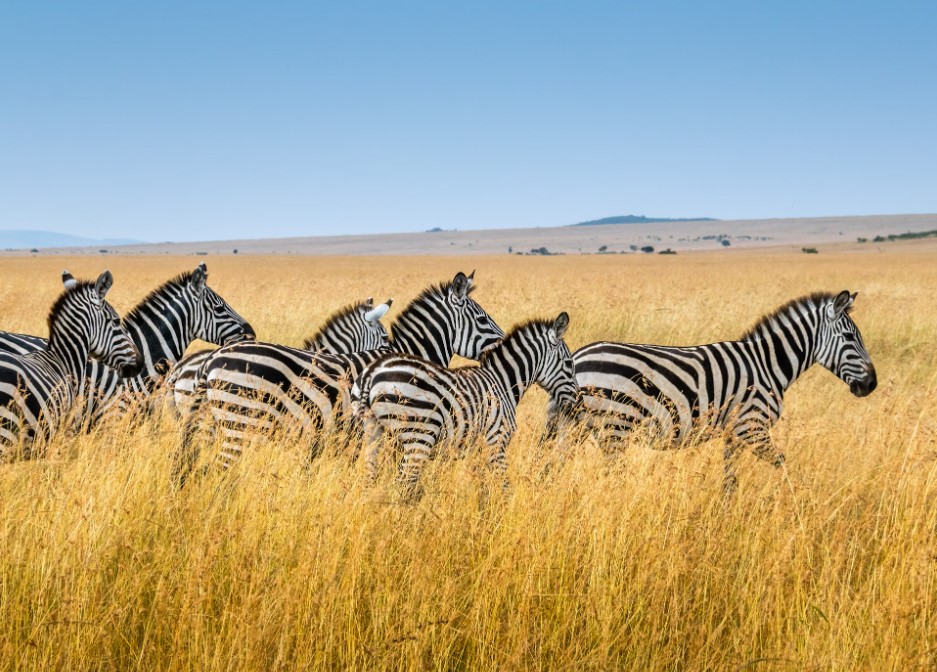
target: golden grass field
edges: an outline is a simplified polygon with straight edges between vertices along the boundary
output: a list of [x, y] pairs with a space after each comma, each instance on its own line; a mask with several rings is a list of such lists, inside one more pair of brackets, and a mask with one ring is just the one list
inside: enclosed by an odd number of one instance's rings
[[46, 334], [46, 312], [59, 291], [62, 266], [85, 278], [110, 267], [116, 280], [108, 300], [122, 312], [167, 278], [207, 260], [211, 284], [252, 323], [261, 339], [297, 345], [335, 308], [365, 296], [396, 301], [386, 323], [425, 285], [477, 267], [477, 298], [505, 328], [526, 318], [569, 312], [571, 348], [601, 339], [686, 344], [736, 338], [764, 312], [811, 290], [859, 290], [854, 316], [878, 370], [879, 388], [867, 399], [854, 398], [843, 383], [817, 366], [792, 388], [774, 438], [788, 456], [781, 471], [746, 454], [739, 466], [739, 490], [727, 504], [721, 497], [721, 444], [714, 439], [681, 451], [655, 451], [642, 439], [610, 458], [589, 441], [559, 451], [537, 444], [545, 413], [545, 395], [537, 390], [522, 401], [521, 430], [509, 448], [511, 490], [489, 496], [478, 459], [438, 459], [424, 475], [427, 496], [405, 504], [393, 487], [391, 464], [377, 486], [367, 487], [363, 467], [336, 453], [302, 469], [303, 446], [275, 438], [262, 442], [229, 475], [195, 481], [179, 493], [170, 487], [170, 456], [178, 444], [180, 425], [170, 414], [101, 426], [85, 437], [59, 436], [49, 459], [0, 466], [0, 669], [270, 670], [274, 669], [907, 670], [937, 667], [937, 249], [899, 244], [884, 249], [812, 255], [739, 251], [661, 256], [382, 258], [108, 256], [0, 259], [0, 329]]

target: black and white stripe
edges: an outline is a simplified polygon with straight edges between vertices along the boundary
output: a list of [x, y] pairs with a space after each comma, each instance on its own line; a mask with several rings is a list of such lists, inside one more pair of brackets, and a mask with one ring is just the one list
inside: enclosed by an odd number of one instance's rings
[[30, 447], [37, 436], [50, 437], [55, 433], [76, 399], [79, 383], [86, 375], [89, 355], [126, 376], [136, 375], [142, 367], [142, 357], [116, 312], [104, 299], [113, 282], [110, 272], [106, 271], [94, 282], [66, 282], [66, 289], [52, 307], [49, 317], [49, 342], [43, 349], [19, 355], [0, 351], [0, 458], [31, 457]]
[[[316, 353], [342, 354], [389, 347], [388, 334], [380, 320], [389, 310], [394, 300], [390, 299], [375, 307], [371, 297], [364, 301], [343, 307], [328, 318], [316, 334], [304, 341], [303, 349]], [[180, 414], [187, 416], [191, 409], [197, 373], [201, 367], [216, 351], [212, 350], [202, 350], [186, 356], [173, 368], [167, 380], [167, 390], [171, 396], [171, 403]]]
[[554, 320], [533, 321], [514, 328], [501, 343], [484, 354], [479, 365], [450, 369], [410, 356], [388, 356], [367, 367], [355, 384], [351, 395], [359, 401], [357, 415], [364, 424], [368, 466], [376, 476], [376, 460], [383, 433], [391, 435], [404, 451], [397, 479], [410, 488], [414, 487], [424, 466], [442, 441], [461, 446], [476, 436], [483, 437], [490, 450], [488, 465], [503, 473], [506, 468], [505, 449], [517, 427], [516, 407], [526, 390], [533, 384], [540, 384], [561, 406], [575, 403], [577, 388], [570, 352], [562, 337], [568, 325], [568, 316], [564, 311]]
[[200, 421], [200, 409], [207, 408], [224, 439], [218, 462], [225, 468], [239, 457], [243, 444], [252, 434], [286, 421], [313, 434], [310, 454], [314, 455], [320, 448], [319, 435], [350, 407], [349, 390], [352, 382], [367, 365], [389, 352], [401, 352], [422, 357], [441, 365], [447, 365], [455, 354], [475, 360], [487, 349], [499, 342], [505, 333], [470, 295], [474, 288], [472, 277], [459, 272], [452, 281], [427, 289], [402, 312], [392, 326], [390, 347], [340, 355], [323, 354], [313, 355], [307, 351], [269, 343], [243, 343], [218, 349], [199, 370], [194, 406], [177, 460], [176, 473], [182, 481], [198, 457], [193, 434]]
[[779, 466], [785, 458], [771, 442], [769, 430], [781, 415], [783, 394], [813, 363], [819, 363], [845, 382], [856, 397], [867, 396], [876, 386], [876, 373], [861, 336], [849, 313], [856, 295], [845, 291], [838, 294], [820, 293], [793, 300], [762, 319], [739, 340], [691, 347], [678, 347], [601, 342], [582, 347], [573, 356], [586, 421], [605, 441], [622, 441], [639, 425], [678, 444], [688, 439], [699, 425], [725, 431], [729, 440], [725, 451], [726, 487], [731, 489], [735, 482], [733, 459], [741, 445], [752, 445], [756, 455]]
[[[143, 357], [144, 367], [140, 375], [122, 379], [118, 373], [94, 360], [88, 361], [87, 390], [84, 385], [79, 390], [80, 396], [86, 397], [85, 417], [91, 424], [112, 410], [125, 408], [130, 398], [147, 399], [161, 379], [182, 357], [189, 344], [198, 339], [221, 345], [254, 337], [253, 329], [223, 298], [207, 285], [207, 268], [203, 262], [191, 272], [184, 273], [168, 281], [152, 292], [125, 316], [123, 323]], [[29, 345], [37, 349], [45, 347], [46, 341], [37, 337], [2, 333], [0, 337], [0, 349], [22, 348]], [[67, 273], [62, 275], [66, 286], [74, 280]]]

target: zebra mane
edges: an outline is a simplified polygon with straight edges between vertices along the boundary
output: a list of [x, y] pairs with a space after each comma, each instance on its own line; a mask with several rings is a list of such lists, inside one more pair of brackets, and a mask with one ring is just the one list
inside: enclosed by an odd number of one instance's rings
[[349, 304], [339, 309], [329, 316], [317, 332], [304, 340], [302, 348], [307, 349], [314, 344], [321, 336], [332, 328], [337, 323], [341, 321], [354, 312], [363, 308], [369, 307], [366, 301]]
[[94, 288], [95, 282], [88, 280], [76, 280], [74, 284], [64, 290], [56, 300], [50, 310], [47, 320], [50, 338], [51, 338], [53, 325], [62, 311], [69, 296], [82, 291], [86, 288]]
[[[395, 339], [401, 319], [410, 314], [411, 309], [416, 305], [433, 298], [445, 299], [452, 285], [452, 281], [446, 281], [429, 286], [425, 289], [404, 308], [397, 316], [397, 318], [391, 326], [390, 332], [392, 340]], [[473, 281], [468, 287], [466, 294], [468, 297], [477, 287]]]
[[523, 333], [540, 329], [547, 330], [552, 329], [555, 323], [553, 319], [535, 318], [523, 322], [513, 326], [497, 345], [483, 352], [479, 360], [480, 365], [484, 364], [494, 351], [502, 349], [505, 344], [518, 337]]
[[771, 325], [779, 317], [790, 312], [797, 307], [805, 307], [816, 308], [835, 298], [835, 294], [821, 291], [812, 293], [789, 301], [773, 311], [763, 316], [750, 328], [744, 333], [740, 340], [745, 341], [751, 340], [756, 337], [763, 328]]
[[127, 312], [123, 319], [125, 324], [130, 320], [135, 320], [139, 318], [144, 306], [148, 305], [152, 300], [164, 294], [171, 289], [181, 289], [189, 283], [194, 271], [186, 271], [169, 280], [150, 292], [135, 306]]

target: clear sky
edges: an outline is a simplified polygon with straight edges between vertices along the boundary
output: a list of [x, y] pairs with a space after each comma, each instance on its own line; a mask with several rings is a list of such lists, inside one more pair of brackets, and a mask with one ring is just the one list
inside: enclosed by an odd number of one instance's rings
[[937, 212], [937, 10], [931, 2], [778, 2], [443, 2], [33, 2], [5, 2], [0, 10], [0, 229], [44, 229], [94, 237], [130, 237], [156, 241], [405, 231], [562, 225], [617, 214], [680, 217], [748, 218]]

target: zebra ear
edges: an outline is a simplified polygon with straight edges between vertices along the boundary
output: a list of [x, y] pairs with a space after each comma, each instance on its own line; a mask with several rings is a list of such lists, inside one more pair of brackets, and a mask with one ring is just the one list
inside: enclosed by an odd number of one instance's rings
[[189, 284], [195, 294], [199, 296], [204, 292], [207, 281], [207, 268], [204, 262], [195, 268], [190, 277]]
[[464, 273], [460, 272], [453, 278], [450, 288], [450, 295], [452, 295], [459, 299], [464, 299], [472, 282]]
[[65, 290], [71, 290], [77, 286], [78, 282], [70, 272], [66, 270], [62, 270], [62, 280]]
[[554, 323], [553, 329], [558, 339], [562, 338], [569, 324], [569, 315], [564, 311], [558, 315]]
[[106, 295], [112, 286], [113, 282], [113, 278], [111, 273], [109, 270], [105, 270], [96, 281], [94, 289], [97, 296], [103, 304]]
[[369, 297], [364, 301], [365, 305], [369, 307], [373, 307], [373, 297]]
[[844, 290], [838, 294], [828, 308], [828, 314], [831, 319], [838, 319], [848, 311], [852, 306], [855, 296], [850, 294], [848, 290]]

